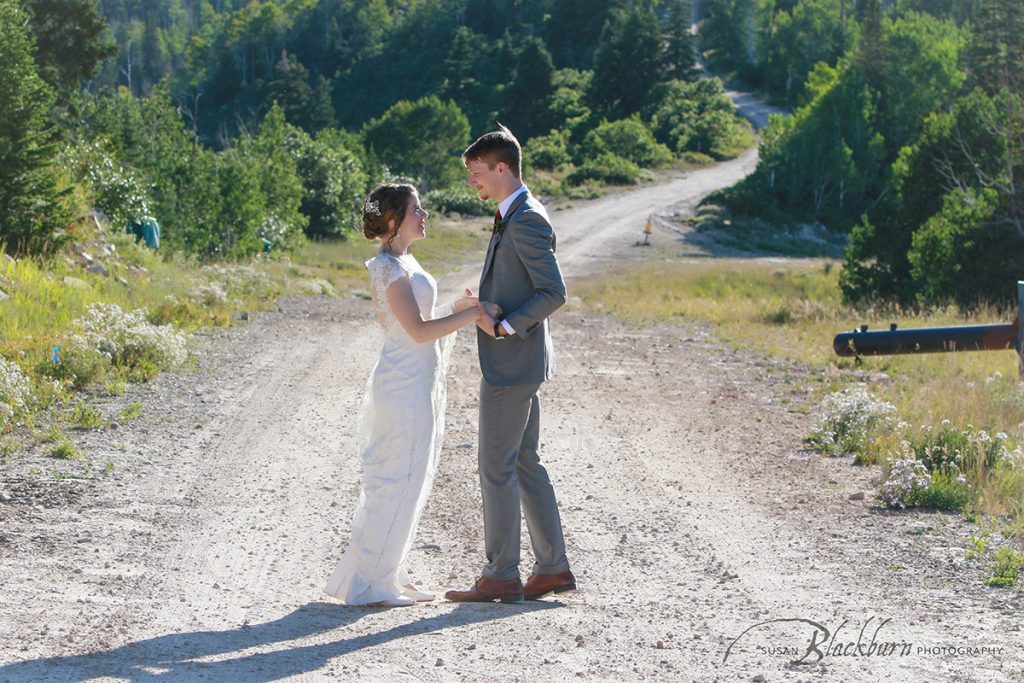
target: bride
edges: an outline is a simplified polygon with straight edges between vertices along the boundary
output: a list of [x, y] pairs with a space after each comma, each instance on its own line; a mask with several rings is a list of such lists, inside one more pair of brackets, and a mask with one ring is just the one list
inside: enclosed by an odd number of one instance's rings
[[496, 305], [479, 302], [470, 293], [451, 304], [435, 307], [437, 292], [435, 279], [421, 267], [408, 249], [412, 243], [425, 237], [427, 212], [422, 207], [415, 187], [405, 184], [384, 184], [374, 189], [364, 202], [363, 225], [365, 237], [383, 241], [377, 256], [366, 262], [370, 275], [373, 306], [386, 338], [368, 382], [360, 416], [363, 480], [359, 501], [354, 514], [349, 545], [328, 580], [324, 591], [350, 605], [405, 606], [434, 599], [434, 594], [415, 589], [405, 567], [415, 530], [432, 486], [442, 442], [446, 399], [445, 375], [456, 331], [488, 314], [498, 313]]

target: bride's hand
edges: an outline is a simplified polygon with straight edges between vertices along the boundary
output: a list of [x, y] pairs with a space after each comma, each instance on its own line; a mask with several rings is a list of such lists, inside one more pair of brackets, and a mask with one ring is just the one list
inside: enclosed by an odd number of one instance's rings
[[479, 301], [476, 297], [472, 295], [472, 291], [470, 289], [466, 289], [466, 295], [456, 300], [453, 305], [453, 310], [456, 312], [460, 312], [470, 307], [477, 305]]

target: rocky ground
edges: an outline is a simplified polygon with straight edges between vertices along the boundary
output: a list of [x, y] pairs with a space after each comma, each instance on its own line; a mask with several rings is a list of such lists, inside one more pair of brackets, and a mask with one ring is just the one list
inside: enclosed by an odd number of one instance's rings
[[[74, 435], [88, 459], [57, 463], [40, 452], [20, 453], [7, 461], [0, 498], [0, 681], [151, 680], [632, 680], [1015, 681], [1024, 678], [1023, 593], [984, 587], [985, 566], [963, 553], [977, 529], [956, 514], [886, 511], [874, 499], [878, 470], [810, 453], [803, 441], [813, 422], [806, 368], [731, 349], [700, 324], [631, 325], [588, 311], [576, 300], [552, 319], [559, 373], [543, 390], [542, 451], [559, 496], [569, 553], [580, 591], [522, 606], [425, 603], [398, 609], [346, 608], [320, 592], [344, 547], [360, 478], [353, 417], [380, 341], [367, 300], [305, 296], [281, 300], [277, 312], [254, 315], [250, 323], [198, 339], [193, 370], [161, 376], [101, 406], [109, 417], [138, 400], [144, 413], [111, 429]], [[450, 377], [446, 440], [440, 471], [410, 559], [414, 580], [437, 592], [469, 586], [482, 564], [482, 519], [475, 461], [478, 372], [472, 333], [460, 333]], [[657, 230], [654, 249], [633, 248], [647, 212], [686, 213], [706, 190], [750, 169], [751, 156], [630, 193], [552, 213], [568, 283], [627, 261], [703, 254], [699, 241]], [[478, 277], [478, 263], [439, 277], [448, 298]]]

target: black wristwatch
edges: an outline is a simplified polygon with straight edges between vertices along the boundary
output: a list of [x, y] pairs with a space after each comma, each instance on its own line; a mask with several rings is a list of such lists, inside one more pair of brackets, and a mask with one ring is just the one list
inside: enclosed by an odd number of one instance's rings
[[507, 335], [505, 334], [501, 324], [502, 321], [496, 321], [494, 325], [494, 335], [495, 339], [499, 340], [503, 340]]

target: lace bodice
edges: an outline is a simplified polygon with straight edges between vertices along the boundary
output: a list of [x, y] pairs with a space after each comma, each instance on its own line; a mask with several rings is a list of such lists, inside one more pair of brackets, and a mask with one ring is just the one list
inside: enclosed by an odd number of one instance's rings
[[424, 319], [434, 318], [434, 308], [437, 293], [436, 282], [432, 276], [424, 270], [411, 254], [396, 256], [382, 252], [366, 262], [370, 275], [371, 293], [375, 312], [381, 326], [386, 333], [390, 333], [397, 320], [387, 298], [387, 288], [399, 278], [408, 277], [416, 300]]

